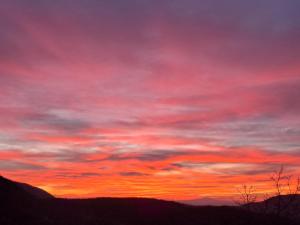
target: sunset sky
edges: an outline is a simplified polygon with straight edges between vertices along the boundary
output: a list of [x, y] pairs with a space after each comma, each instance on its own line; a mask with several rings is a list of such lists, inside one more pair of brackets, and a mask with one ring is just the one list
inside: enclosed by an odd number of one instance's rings
[[84, 197], [106, 196], [121, 197], [128, 196], [170, 199], [192, 199], [204, 197], [231, 198], [240, 184], [253, 184], [260, 190], [268, 189], [270, 174], [282, 164], [294, 175], [300, 172], [300, 1], [296, 0], [88, 0], [39, 0], [0, 0], [0, 174], [12, 179], [38, 186], [59, 197]]

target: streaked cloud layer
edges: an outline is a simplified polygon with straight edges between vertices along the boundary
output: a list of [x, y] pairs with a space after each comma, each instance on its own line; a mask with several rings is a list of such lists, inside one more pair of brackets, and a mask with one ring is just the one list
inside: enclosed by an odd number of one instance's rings
[[174, 199], [198, 198], [202, 196], [221, 197], [233, 195], [236, 185], [249, 182], [254, 183], [263, 188], [268, 187], [267, 177], [281, 164], [285, 164], [291, 172], [300, 172], [300, 16], [298, 12], [300, 2], [295, 0], [263, 0], [245, 1], [189, 0], [181, 1], [135, 0], [85, 1], [74, 0], [46, 1], [34, 1], [0, 0], [0, 162], [1, 174], [42, 187], [59, 196], [141, 196]]

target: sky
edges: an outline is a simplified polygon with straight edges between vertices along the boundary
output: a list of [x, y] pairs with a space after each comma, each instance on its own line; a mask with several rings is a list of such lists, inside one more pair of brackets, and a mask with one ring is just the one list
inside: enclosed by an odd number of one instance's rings
[[31, 0], [0, 0], [0, 173], [10, 178], [40, 187], [59, 197], [90, 197], [101, 196], [124, 197], [153, 197], [162, 199], [229, 198], [235, 195], [237, 187], [242, 184], [255, 185], [260, 191], [270, 188], [269, 175], [283, 164], [290, 174], [300, 173], [300, 0], [200, 0], [80, 0], [35, 1]]

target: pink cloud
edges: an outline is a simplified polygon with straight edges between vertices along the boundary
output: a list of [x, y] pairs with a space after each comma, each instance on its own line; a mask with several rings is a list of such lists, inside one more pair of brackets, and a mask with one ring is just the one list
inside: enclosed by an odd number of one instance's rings
[[[299, 76], [299, 15], [294, 1], [273, 1], [271, 5], [260, 2], [246, 2], [229, 1], [225, 4], [214, 1], [175, 1], [162, 3], [158, 1], [137, 1], [111, 2], [90, 1], [86, 3], [77, 0], [52, 3], [18, 3], [5, 0], [1, 8], [0, 67], [0, 138], [0, 167], [7, 175], [45, 187], [61, 196], [94, 196], [98, 195], [163, 197], [169, 198], [195, 197], [200, 181], [202, 186], [201, 193], [209, 191], [212, 196], [230, 195], [232, 186], [245, 181], [251, 176], [257, 182], [273, 168], [282, 163], [297, 171], [300, 147], [299, 112], [300, 83]], [[85, 182], [101, 186], [99, 190], [91, 187], [85, 192]], [[219, 189], [216, 184], [221, 178], [226, 185]], [[237, 167], [243, 168], [244, 173], [237, 176]], [[100, 183], [105, 178], [105, 184]]]

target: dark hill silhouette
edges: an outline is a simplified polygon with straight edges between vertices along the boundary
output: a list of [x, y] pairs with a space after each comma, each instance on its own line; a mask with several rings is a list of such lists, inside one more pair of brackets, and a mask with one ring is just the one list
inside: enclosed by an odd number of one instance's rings
[[33, 196], [39, 199], [45, 199], [54, 198], [54, 196], [53, 196], [47, 192], [39, 188], [35, 187], [32, 186], [24, 183], [17, 183], [20, 187], [28, 193], [29, 193]]
[[50, 197], [48, 198], [40, 198], [32, 193], [32, 189], [29, 191], [17, 182], [14, 182], [2, 177], [0, 180], [0, 224], [3, 225], [234, 225], [288, 225], [293, 223], [285, 219], [279, 218], [269, 215], [265, 215], [254, 212], [250, 212], [238, 207], [232, 207], [226, 206], [220, 207], [206, 206], [199, 207], [186, 205], [179, 203], [154, 199], [140, 198], [106, 198], [84, 199], [63, 199]]
[[[280, 213], [282, 216], [289, 217], [300, 222], [300, 195], [298, 194], [294, 194], [292, 195], [283, 195], [272, 197], [266, 200], [259, 202], [248, 204], [244, 206], [252, 211], [257, 212], [271, 214], [276, 214]], [[277, 208], [280, 206], [280, 209]]]
[[[14, 186], [18, 186], [19, 187], [27, 193], [31, 195], [32, 195], [32, 197], [40, 199], [54, 198], [54, 196], [43, 190], [39, 188], [31, 186], [31, 185], [24, 183], [17, 182], [13, 182], [1, 176], [0, 177], [0, 187], [4, 188], [8, 188]], [[13, 189], [18, 188], [16, 187]], [[22, 191], [20, 190], [19, 190], [20, 192]]]

